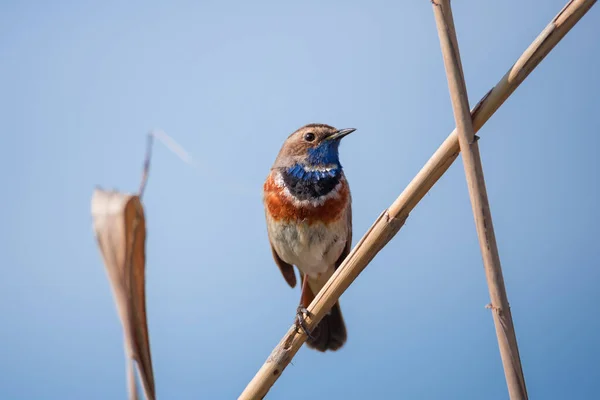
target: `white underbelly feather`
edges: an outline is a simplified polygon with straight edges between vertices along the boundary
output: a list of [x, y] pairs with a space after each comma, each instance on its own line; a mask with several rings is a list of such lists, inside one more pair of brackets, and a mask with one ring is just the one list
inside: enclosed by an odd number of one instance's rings
[[277, 253], [282, 260], [290, 264], [296, 265], [302, 272], [313, 278], [333, 268], [344, 248], [348, 232], [344, 217], [337, 221], [326, 225], [322, 223], [313, 223], [281, 222], [269, 221], [268, 227], [272, 243]]

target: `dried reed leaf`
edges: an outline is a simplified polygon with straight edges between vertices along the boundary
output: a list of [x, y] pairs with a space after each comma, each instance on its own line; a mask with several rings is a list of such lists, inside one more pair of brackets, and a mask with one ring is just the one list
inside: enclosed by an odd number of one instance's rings
[[92, 199], [92, 212], [95, 234], [105, 265], [123, 328], [127, 363], [130, 399], [137, 399], [137, 394], [132, 359], [136, 362], [146, 399], [155, 400], [155, 388], [148, 332], [145, 297], [145, 248], [146, 234], [144, 210], [139, 196], [112, 191], [95, 189]]
[[127, 370], [127, 378], [130, 400], [138, 400], [135, 376], [135, 363], [137, 365], [146, 400], [156, 400], [155, 387], [148, 332], [145, 296], [145, 248], [146, 234], [144, 210], [141, 202], [148, 180], [153, 143], [155, 136], [187, 163], [191, 160], [183, 148], [176, 143], [171, 137], [160, 131], [152, 131], [147, 136], [146, 151], [140, 185], [137, 194], [126, 194], [115, 191], [108, 191], [97, 188], [93, 193], [91, 210], [96, 238], [103, 258], [123, 328]]

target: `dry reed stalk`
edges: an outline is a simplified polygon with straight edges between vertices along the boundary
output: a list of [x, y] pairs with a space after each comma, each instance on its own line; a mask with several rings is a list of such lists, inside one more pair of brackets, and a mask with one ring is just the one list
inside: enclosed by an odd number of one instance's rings
[[433, 9], [445, 67], [460, 149], [462, 156], [467, 184], [491, 299], [491, 304], [498, 341], [510, 398], [516, 400], [524, 400], [528, 398], [517, 343], [512, 317], [504, 282], [501, 265], [486, 188], [482, 164], [470, 112], [466, 84], [464, 78], [458, 42], [455, 31], [450, 0], [432, 0]]
[[[312, 329], [316, 325], [373, 258], [398, 231], [412, 210], [450, 166], [457, 157], [460, 151], [456, 129], [454, 130], [390, 207], [384, 211], [353, 249], [348, 256], [308, 307], [311, 316], [306, 318], [308, 328]], [[571, 0], [553, 19], [497, 84], [480, 100], [471, 113], [474, 128], [477, 132], [532, 71], [583, 16], [595, 4], [596, 0]], [[297, 332], [293, 324], [286, 334], [248, 385], [238, 398], [240, 400], [261, 399], [265, 396], [307, 338], [305, 334]]]

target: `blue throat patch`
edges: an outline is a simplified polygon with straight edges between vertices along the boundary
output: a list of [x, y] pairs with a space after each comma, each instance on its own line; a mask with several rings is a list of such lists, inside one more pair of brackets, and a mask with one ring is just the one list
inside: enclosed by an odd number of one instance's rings
[[335, 164], [341, 168], [339, 160], [339, 148], [340, 140], [326, 140], [318, 145], [320, 146], [309, 149], [307, 153], [307, 164], [312, 166], [327, 165]]

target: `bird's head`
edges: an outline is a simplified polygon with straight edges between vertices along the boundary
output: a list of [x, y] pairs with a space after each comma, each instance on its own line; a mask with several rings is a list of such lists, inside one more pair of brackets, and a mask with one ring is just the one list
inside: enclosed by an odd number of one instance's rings
[[356, 130], [354, 128], [344, 129], [337, 129], [331, 126], [323, 124], [309, 124], [302, 127], [290, 135], [285, 141], [272, 168], [282, 168], [286, 169], [301, 168], [308, 170], [338, 170], [342, 168], [339, 159], [339, 147], [341, 139]]

